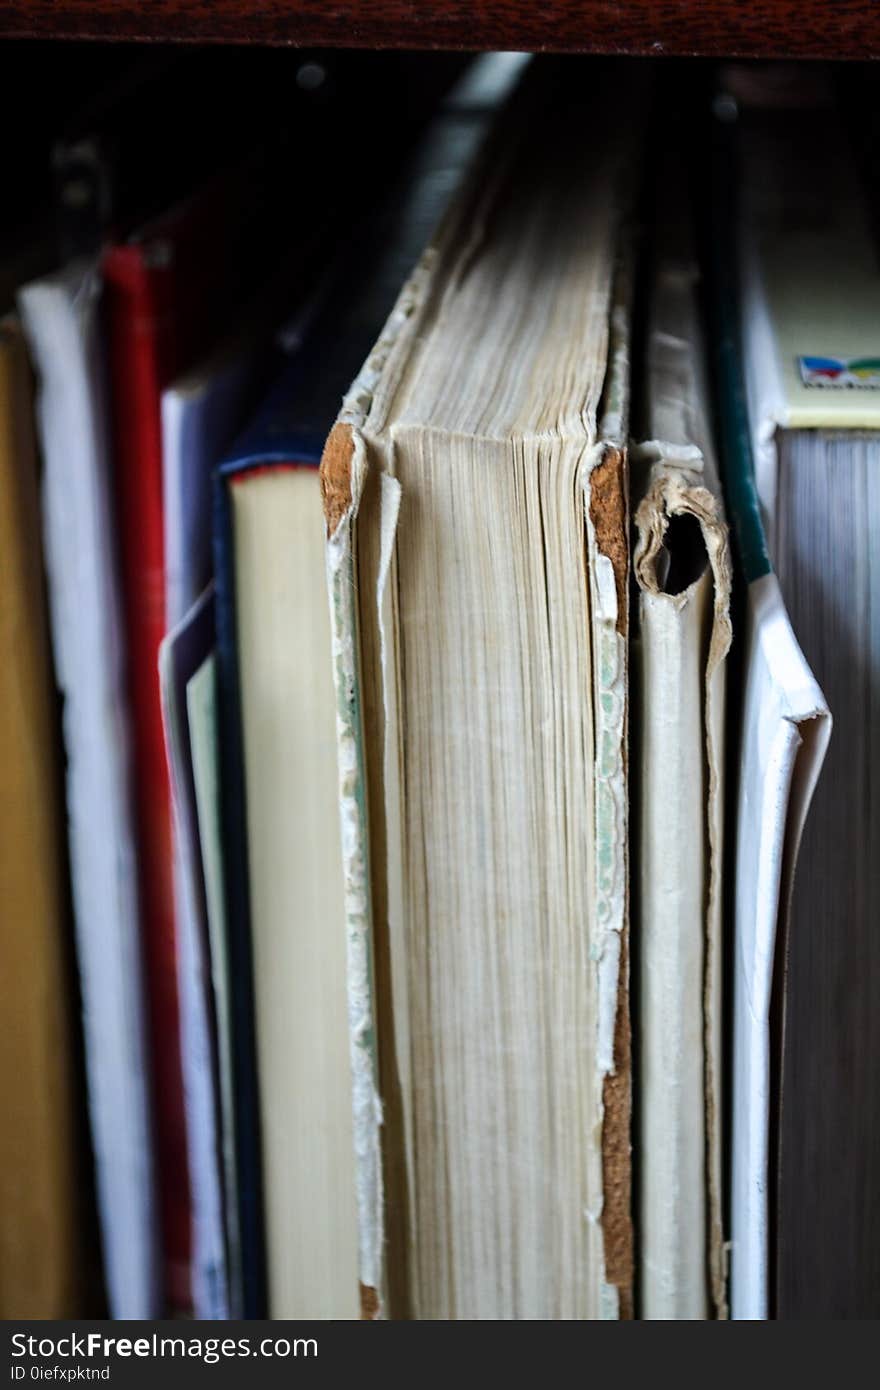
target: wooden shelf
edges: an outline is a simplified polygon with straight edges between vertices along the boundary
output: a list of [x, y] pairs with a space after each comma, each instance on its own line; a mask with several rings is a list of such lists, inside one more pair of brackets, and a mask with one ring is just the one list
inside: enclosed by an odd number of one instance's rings
[[880, 5], [873, 0], [4, 0], [0, 0], [0, 37], [239, 43], [365, 48], [507, 49], [609, 53], [863, 59], [880, 57]]

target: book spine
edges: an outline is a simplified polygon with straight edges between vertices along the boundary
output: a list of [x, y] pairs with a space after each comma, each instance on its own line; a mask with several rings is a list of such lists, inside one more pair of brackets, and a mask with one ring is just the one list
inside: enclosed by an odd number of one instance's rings
[[234, 1082], [236, 1109], [236, 1153], [238, 1170], [242, 1276], [242, 1313], [245, 1318], [265, 1318], [267, 1305], [262, 1187], [262, 1152], [258, 1085], [249, 900], [249, 871], [247, 845], [245, 789], [232, 538], [227, 472], [222, 469], [215, 477], [213, 498], [217, 641], [219, 768], [221, 780], [221, 818], [230, 979], [233, 985], [231, 1019], [233, 1038]]
[[600, 445], [586, 483], [587, 547], [595, 670], [594, 707], [596, 711], [595, 812], [598, 917], [603, 943], [597, 967], [599, 998], [597, 1061], [603, 1096], [602, 1156], [604, 1198], [601, 1222], [604, 1248], [603, 1317], [628, 1319], [633, 1316], [633, 1233], [631, 1211], [631, 1026], [629, 1000], [629, 946], [627, 765], [628, 519], [628, 468], [626, 452], [622, 445]]
[[365, 471], [362, 438], [347, 424], [338, 422], [330, 433], [321, 462], [321, 484], [327, 530], [327, 563], [336, 707], [340, 809], [347, 930], [348, 984], [362, 1318], [372, 1320], [382, 1316], [382, 1270], [384, 1239], [384, 1202], [380, 1131], [382, 1112], [378, 1083], [372, 954], [372, 935], [366, 783], [363, 750], [357, 624], [354, 596], [352, 525], [359, 504]]

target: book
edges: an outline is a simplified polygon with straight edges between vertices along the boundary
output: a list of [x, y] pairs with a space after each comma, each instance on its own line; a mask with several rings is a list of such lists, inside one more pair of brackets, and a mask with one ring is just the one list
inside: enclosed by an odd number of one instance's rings
[[775, 962], [783, 957], [790, 901], [802, 833], [831, 732], [829, 707], [798, 643], [770, 557], [757, 489], [741, 350], [735, 202], [736, 166], [730, 132], [721, 127], [715, 134], [712, 212], [712, 346], [716, 367], [723, 476], [739, 582], [743, 589], [743, 631], [736, 693], [738, 716], [730, 734], [740, 746], [735, 792], [735, 863], [731, 881], [733, 1006], [730, 1186], [731, 1238], [730, 1271], [731, 1316], [737, 1320], [765, 1319], [770, 1306], [773, 1155], [776, 1147], [771, 1111], [779, 1085], [778, 1031], [780, 975]]
[[201, 667], [214, 647], [213, 591], [209, 588], [199, 597], [188, 614], [164, 638], [159, 649], [159, 676], [173, 804], [175, 915], [178, 949], [178, 980], [181, 1026], [181, 1048], [190, 1190], [192, 1194], [192, 1299], [194, 1316], [200, 1319], [229, 1318], [232, 1297], [226, 1254], [223, 1177], [221, 1167], [221, 1111], [217, 1027], [214, 1006], [212, 969], [187, 702], [187, 683]]
[[258, 1067], [260, 1087], [270, 1317], [355, 1318], [358, 1313], [354, 1164], [345, 989], [345, 920], [343, 908], [340, 833], [335, 792], [335, 721], [330, 658], [329, 616], [324, 592], [323, 527], [317, 466], [304, 467], [293, 449], [285, 461], [259, 451], [224, 462], [221, 475], [227, 488], [241, 709]]
[[86, 260], [23, 287], [18, 296], [20, 315], [37, 378], [37, 427], [43, 460], [42, 503], [50, 617], [56, 677], [63, 699], [67, 813], [77, 958], [82, 1002], [89, 1104], [105, 1275], [110, 1311], [115, 1318], [152, 1318], [160, 1312], [156, 1243], [153, 1135], [138, 900], [138, 848], [131, 811], [132, 784], [122, 611], [112, 510], [107, 406], [100, 329], [101, 287], [97, 266]]
[[362, 1284], [372, 1311], [434, 1319], [617, 1317], [631, 1312], [630, 1123], [625, 743], [628, 552], [625, 448], [628, 395], [628, 320], [614, 271], [637, 155], [641, 82], [611, 68], [585, 93], [558, 69], [536, 68], [401, 291], [344, 402], [322, 460], [332, 606], [346, 902]]
[[633, 450], [634, 574], [638, 589], [638, 617], [634, 625], [632, 746], [636, 803], [633, 931], [638, 969], [638, 1225], [639, 1314], [647, 1319], [696, 1319], [727, 1316], [726, 1275], [722, 1221], [723, 1183], [722, 1117], [727, 1103], [723, 1083], [722, 888], [728, 838], [724, 822], [726, 661], [731, 644], [731, 560], [716, 457], [698, 297], [700, 280], [686, 188], [667, 167], [655, 213], [644, 369], [644, 440]]
[[834, 716], [834, 729], [806, 822], [791, 897], [789, 932], [776, 946], [778, 986], [774, 1063], [777, 1070], [770, 1193], [775, 1217], [770, 1229], [768, 1309], [781, 1319], [876, 1317], [880, 1311], [880, 1231], [873, 1205], [863, 1197], [880, 1179], [880, 1120], [876, 1084], [880, 1039], [875, 1005], [880, 979], [875, 927], [880, 901], [876, 864], [878, 757], [874, 732], [878, 708], [876, 612], [878, 608], [876, 477], [880, 468], [880, 351], [877, 347], [880, 277], [868, 202], [859, 181], [846, 131], [833, 106], [809, 102], [770, 114], [758, 102], [741, 116], [739, 231], [743, 360], [757, 485], [771, 559], [801, 648]]
[[225, 908], [220, 797], [216, 654], [212, 652], [191, 676], [185, 689], [208, 933], [216, 1033], [220, 1099], [220, 1151], [224, 1197], [224, 1225], [229, 1294], [229, 1317], [240, 1317], [244, 1295], [239, 1210], [239, 1194], [236, 1140], [237, 1127], [233, 1048], [232, 989]]
[[78, 1118], [81, 1095], [76, 1071], [66, 850], [61, 802], [60, 744], [43, 581], [41, 531], [30, 369], [19, 324], [10, 315], [0, 321], [0, 639], [5, 656], [0, 673], [0, 868], [4, 906], [0, 919], [3, 967], [3, 1027], [0, 1048], [0, 1103], [4, 1118], [0, 1140], [0, 1315], [4, 1318], [75, 1318], [85, 1311], [85, 1206], [81, 1197], [84, 1177]]

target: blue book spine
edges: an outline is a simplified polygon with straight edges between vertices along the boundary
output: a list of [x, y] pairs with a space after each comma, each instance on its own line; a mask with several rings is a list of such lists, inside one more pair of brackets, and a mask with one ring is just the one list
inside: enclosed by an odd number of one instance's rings
[[257, 1070], [249, 900], [245, 793], [234, 589], [235, 582], [228, 483], [224, 474], [216, 473], [214, 483], [214, 525], [218, 690], [218, 765], [220, 773], [222, 835], [230, 976], [233, 983], [231, 1007], [236, 1100], [236, 1149], [239, 1183], [239, 1213], [242, 1256], [242, 1313], [248, 1319], [267, 1317], [267, 1301], [259, 1097]]

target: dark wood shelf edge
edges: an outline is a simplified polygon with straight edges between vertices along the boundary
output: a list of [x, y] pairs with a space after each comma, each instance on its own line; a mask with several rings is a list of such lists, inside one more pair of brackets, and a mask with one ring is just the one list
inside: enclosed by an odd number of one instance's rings
[[866, 59], [880, 58], [880, 5], [873, 0], [673, 0], [420, 0], [190, 0], [8, 0], [0, 5], [0, 37], [260, 44], [311, 47], [563, 51], [613, 54]]

